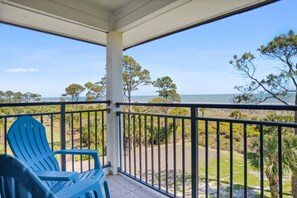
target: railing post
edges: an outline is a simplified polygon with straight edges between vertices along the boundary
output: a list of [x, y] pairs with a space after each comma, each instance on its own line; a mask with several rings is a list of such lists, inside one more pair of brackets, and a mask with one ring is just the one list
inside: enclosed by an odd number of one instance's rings
[[191, 169], [192, 175], [191, 173], [192, 189], [192, 198], [198, 198], [199, 196], [199, 178], [198, 165], [199, 165], [198, 161], [199, 157], [198, 146], [198, 124], [196, 119], [198, 115], [198, 109], [195, 107], [191, 107], [191, 162], [192, 166]]
[[[60, 117], [61, 115], [60, 120], [60, 140], [61, 146], [60, 144], [60, 149], [63, 150], [66, 148], [66, 137], [65, 120], [65, 105], [63, 102], [60, 107]], [[65, 155], [61, 155], [61, 167], [62, 171], [66, 171], [66, 160]]]

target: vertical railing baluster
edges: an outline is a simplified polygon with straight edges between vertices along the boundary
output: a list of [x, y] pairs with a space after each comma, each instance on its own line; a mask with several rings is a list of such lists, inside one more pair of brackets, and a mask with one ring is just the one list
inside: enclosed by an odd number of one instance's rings
[[185, 196], [185, 121], [183, 117], [182, 122], [182, 194], [184, 198]]
[[[95, 136], [95, 149], [98, 150], [98, 114], [97, 116], [98, 112], [97, 111], [93, 112], [95, 113], [94, 116], [94, 126], [95, 124], [94, 128], [95, 126], [95, 132], [94, 130]], [[103, 113], [103, 112], [104, 111], [100, 112]], [[103, 157], [103, 152], [102, 155]]]
[[217, 139], [216, 137], [217, 141], [217, 197], [220, 197], [220, 123], [221, 122], [217, 121]]
[[166, 116], [165, 119], [165, 163], [166, 173], [165, 177], [166, 179], [165, 178], [166, 184], [166, 193], [168, 193], [168, 120]]
[[127, 114], [123, 113], [123, 141], [124, 157], [124, 170], [125, 174], [127, 171], [127, 157], [126, 159], [127, 154], [128, 150], [127, 152], [127, 144], [126, 139], [127, 141], [126, 132], [126, 115]]
[[247, 125], [244, 123], [243, 127], [244, 125], [244, 198], [248, 198], [248, 185], [247, 181], [248, 177], [247, 179], [248, 176], [247, 171], [248, 171], [247, 166]]
[[176, 185], [176, 118], [173, 118], [173, 160], [174, 178], [173, 176], [174, 182], [174, 195], [176, 198], [176, 190], [177, 192]]
[[117, 112], [118, 121], [120, 122], [118, 122], [119, 126], [119, 138], [120, 142], [119, 140], [120, 155], [120, 164], [119, 171], [122, 171], [122, 163], [123, 165], [122, 157], [124, 149], [124, 147], [122, 147], [123, 138], [122, 133], [123, 132], [121, 120], [121, 113]]
[[230, 133], [230, 198], [234, 197], [233, 196], [233, 124], [234, 123], [230, 122], [230, 127], [229, 125]]
[[192, 198], [198, 198], [199, 196], [199, 171], [198, 167], [199, 163], [198, 161], [199, 157], [198, 148], [198, 127], [197, 120], [198, 112], [196, 107], [191, 107], [191, 150], [191, 162], [192, 166], [191, 169], [192, 175], [191, 173], [192, 189]]
[[4, 153], [7, 154], [7, 136], [6, 138], [7, 130], [7, 119], [5, 116], [4, 121]]
[[151, 174], [152, 178], [152, 186], [154, 186], [154, 132], [153, 128], [154, 120], [153, 122], [153, 117], [152, 115], [150, 120], [151, 134], [151, 166], [152, 170]]
[[261, 123], [260, 128], [260, 182], [261, 198], [265, 197], [264, 196], [264, 149], [263, 145], [264, 141], [263, 126]]
[[[99, 151], [98, 150], [98, 124], [97, 111], [94, 111], [94, 127], [95, 143], [95, 150]], [[101, 165], [105, 165], [103, 162], [102, 157], [103, 159], [103, 152], [101, 155], [101, 159], [100, 160], [103, 164]], [[103, 112], [102, 110], [101, 114]], [[100, 156], [99, 157], [100, 159]]]
[[[73, 124], [74, 120], [73, 117], [73, 113], [69, 114], [71, 115], [71, 148], [74, 149], [74, 130], [73, 132], [74, 128], [74, 122]], [[72, 171], [74, 171], [74, 155], [72, 155]]]
[[148, 181], [148, 169], [147, 165], [148, 163], [147, 148], [147, 117], [145, 114], [144, 118], [144, 122], [145, 138], [145, 180], [147, 184]]
[[[90, 112], [87, 113], [87, 118], [88, 132], [88, 149], [90, 149], [90, 143], [91, 145], [90, 138]], [[88, 170], [90, 170], [90, 156], [88, 156]]]
[[133, 114], [133, 152], [134, 150], [133, 154], [134, 172], [134, 176], [136, 179], [136, 168], [137, 170], [136, 163], [136, 129], [135, 131], [136, 127], [136, 122], [135, 118], [136, 120], [135, 114]]
[[[80, 149], [82, 149], [82, 112], [80, 112], [79, 115], [80, 116], [79, 119], [80, 133]], [[83, 172], [82, 156], [83, 155], [80, 155], [80, 171]]]
[[205, 197], [207, 198], [208, 196], [208, 181], [209, 183], [208, 174], [208, 167], [209, 169], [208, 164], [208, 122], [206, 119], [205, 124]]
[[139, 158], [140, 174], [140, 179], [142, 182], [142, 147], [141, 149], [142, 145], [142, 141], [141, 126], [141, 115], [138, 115], [139, 124], [138, 129], [139, 127]]
[[51, 121], [51, 125], [50, 129], [51, 137], [51, 149], [54, 150], [54, 144], [53, 131], [54, 125], [53, 127], [54, 123], [53, 125], [53, 118], [54, 120], [53, 115], [52, 113], [50, 117]]
[[105, 158], [106, 154], [105, 149], [105, 117], [104, 119], [105, 115], [103, 110], [101, 113], [101, 121], [102, 137], [101, 144], [103, 145], [101, 146], [102, 152], [102, 162], [104, 166], [105, 164]]
[[160, 143], [160, 118], [158, 115], [157, 119], [158, 118], [157, 122], [158, 126], [158, 186], [160, 190], [161, 188], [161, 158]]
[[128, 114], [128, 145], [129, 157], [128, 155], [129, 161], [129, 174], [131, 174], [131, 137], [130, 124], [130, 120], [131, 114]]
[[282, 129], [279, 125], [278, 127], [278, 166], [279, 182], [279, 197], [282, 198], [283, 196], [283, 187], [282, 180], [283, 182], [282, 173]]
[[[65, 120], [65, 114], [66, 108], [64, 103], [61, 103], [60, 110], [61, 119], [60, 120], [60, 141], [61, 145], [60, 148], [61, 150], [65, 150], [66, 148], [66, 137]], [[66, 171], [66, 159], [65, 155], [61, 155], [61, 169], [64, 171]]]

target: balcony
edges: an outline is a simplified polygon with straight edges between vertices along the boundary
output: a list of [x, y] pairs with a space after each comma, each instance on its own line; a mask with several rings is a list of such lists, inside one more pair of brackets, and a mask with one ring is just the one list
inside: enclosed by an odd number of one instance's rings
[[[48, 141], [52, 150], [63, 149], [94, 149], [98, 150], [101, 162], [107, 174], [117, 165], [111, 163], [111, 158], [118, 157], [120, 162], [117, 168], [119, 175], [109, 175], [108, 180], [113, 197], [191, 197], [195, 196], [206, 197], [270, 197], [270, 188], [267, 173], [267, 137], [275, 138], [277, 143], [274, 150], [276, 157], [272, 164], [276, 170], [279, 197], [291, 197], [290, 178], [290, 173], [284, 170], [284, 133], [294, 133], [297, 125], [291, 120], [264, 119], [269, 115], [293, 115], [297, 108], [296, 106], [266, 105], [198, 104], [168, 103], [117, 103], [118, 110], [116, 114], [117, 131], [119, 142], [111, 144], [106, 117], [109, 113], [109, 101], [95, 101], [93, 102], [58, 102], [20, 103], [0, 104], [0, 153], [11, 153], [5, 136], [10, 126], [17, 117], [24, 114], [33, 116], [42, 122], [46, 128]], [[84, 156], [75, 157], [70, 155], [60, 159], [60, 165], [63, 170], [80, 172], [94, 167], [90, 159]], [[257, 156], [258, 162], [257, 166], [251, 164], [251, 155]], [[113, 156], [113, 147], [119, 148], [118, 156]], [[245, 116], [230, 116], [232, 112]], [[258, 143], [258, 147], [251, 147], [252, 142]]]

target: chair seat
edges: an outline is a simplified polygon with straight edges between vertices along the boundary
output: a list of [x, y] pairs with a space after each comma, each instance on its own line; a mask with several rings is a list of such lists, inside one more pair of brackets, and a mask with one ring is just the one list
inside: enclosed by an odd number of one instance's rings
[[[88, 179], [92, 179], [101, 178], [105, 176], [103, 172], [98, 169], [92, 169], [92, 170], [81, 172], [83, 173], [79, 173], [79, 176], [80, 180]], [[66, 187], [68, 187], [74, 184], [74, 182], [72, 181], [60, 181], [55, 183], [50, 187], [51, 191], [55, 193]]]

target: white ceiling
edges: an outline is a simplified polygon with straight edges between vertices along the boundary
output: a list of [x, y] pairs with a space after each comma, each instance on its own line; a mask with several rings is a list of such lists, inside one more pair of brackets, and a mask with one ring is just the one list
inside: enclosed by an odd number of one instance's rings
[[0, 21], [42, 31], [98, 44], [106, 45], [106, 33], [112, 31], [118, 31], [123, 32], [123, 42], [124, 48], [128, 48], [168, 34], [202, 24], [228, 16], [264, 5], [276, 1], [274, 0], [0, 0]]

